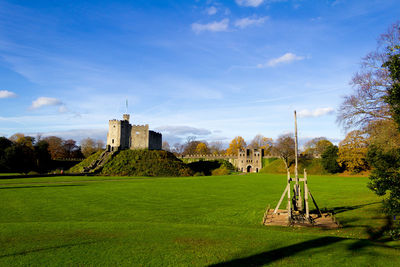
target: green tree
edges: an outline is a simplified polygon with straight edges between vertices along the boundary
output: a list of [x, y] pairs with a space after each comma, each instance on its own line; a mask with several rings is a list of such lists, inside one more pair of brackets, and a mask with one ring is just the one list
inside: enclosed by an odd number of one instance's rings
[[392, 48], [388, 61], [382, 66], [387, 68], [389, 72], [389, 76], [391, 79], [392, 83], [390, 87], [388, 87], [388, 92], [386, 98], [385, 96], [385, 100], [389, 105], [391, 113], [393, 118], [399, 126], [400, 130], [400, 55], [398, 54], [400, 51], [400, 45], [396, 45], [396, 46]]
[[373, 190], [377, 195], [382, 196], [387, 195], [383, 201], [384, 205], [384, 211], [390, 215], [399, 215], [400, 213], [400, 149], [393, 149], [390, 151], [384, 151], [380, 148], [374, 145], [372, 145], [368, 152], [368, 159], [373, 168], [370, 178], [369, 188]]
[[344, 168], [340, 167], [337, 161], [338, 159], [338, 151], [339, 151], [338, 147], [332, 144], [330, 146], [326, 147], [325, 151], [322, 153], [321, 158], [321, 163], [325, 170], [326, 170], [331, 173], [337, 173], [342, 171], [343, 169]]
[[36, 167], [39, 172], [44, 172], [50, 170], [52, 166], [51, 165], [51, 156], [48, 149], [49, 145], [45, 140], [41, 140], [34, 145], [35, 158], [36, 162]]
[[6, 152], [6, 149], [12, 146], [13, 146], [13, 142], [8, 139], [4, 137], [0, 137], [0, 172], [4, 172], [9, 171], [9, 163], [7, 160], [5, 150]]

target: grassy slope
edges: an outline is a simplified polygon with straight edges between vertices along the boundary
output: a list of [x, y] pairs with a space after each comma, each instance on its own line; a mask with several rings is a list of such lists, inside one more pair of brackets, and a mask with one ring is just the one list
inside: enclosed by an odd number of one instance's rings
[[81, 162], [72, 167], [68, 170], [68, 172], [75, 173], [82, 173], [85, 167], [87, 167], [100, 156], [101, 153], [103, 153], [103, 151], [99, 151], [91, 155], [87, 158], [85, 159]]
[[399, 243], [376, 243], [365, 240], [367, 227], [377, 227], [383, 224], [382, 216], [377, 211], [379, 199], [365, 187], [368, 178], [323, 176], [309, 176], [309, 186], [321, 207], [336, 208], [338, 219], [346, 226], [338, 230], [327, 230], [298, 228], [266, 227], [259, 225], [267, 203], [274, 205], [278, 200], [286, 183], [283, 175], [252, 174], [232, 176], [175, 178], [136, 178], [92, 177], [72, 177], [20, 179], [0, 181], [0, 203], [3, 203], [0, 213], [0, 265], [130, 265], [134, 263], [140, 265], [204, 265], [226, 262], [247, 265], [251, 264], [302, 265], [318, 264], [329, 265], [379, 265], [394, 266], [400, 263]]
[[[299, 172], [301, 172], [305, 169], [306, 169], [308, 174], [323, 175], [329, 174], [328, 173], [323, 167], [321, 161], [321, 159], [300, 159], [298, 165], [299, 163]], [[271, 160], [268, 164], [264, 164], [263, 167], [260, 172], [265, 173], [278, 173], [282, 174], [286, 173], [286, 168], [282, 160], [281, 159]], [[291, 174], [292, 173], [294, 173], [294, 165], [293, 163], [290, 167]]]

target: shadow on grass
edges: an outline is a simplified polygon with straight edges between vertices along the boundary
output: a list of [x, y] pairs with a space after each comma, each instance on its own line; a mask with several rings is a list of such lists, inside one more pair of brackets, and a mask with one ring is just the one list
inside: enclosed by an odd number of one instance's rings
[[67, 244], [63, 245], [55, 246], [40, 248], [35, 249], [27, 250], [20, 252], [3, 255], [0, 255], [0, 258], [3, 258], [17, 256], [21, 256], [26, 255], [30, 253], [40, 252], [45, 251], [57, 249], [74, 247], [74, 246], [91, 244], [96, 243], [98, 242], [96, 241], [86, 241], [88, 242], [83, 242], [71, 244]]
[[378, 201], [376, 202], [374, 202], [363, 204], [351, 206], [346, 206], [334, 207], [332, 210], [333, 213], [336, 214], [340, 213], [357, 209], [362, 208], [366, 206], [373, 205], [373, 204], [382, 203]]
[[18, 189], [35, 188], [41, 188], [46, 187], [44, 188], [59, 187], [63, 187], [80, 186], [86, 186], [82, 184], [77, 185], [73, 185], [69, 184], [67, 185], [39, 185], [21, 186], [14, 186], [4, 187], [0, 187], [0, 190], [13, 189]]
[[296, 254], [310, 249], [324, 247], [341, 241], [346, 240], [346, 238], [334, 237], [322, 237], [319, 238], [303, 242], [288, 246], [265, 252], [247, 257], [238, 259], [234, 259], [230, 261], [225, 262], [216, 264], [209, 266], [260, 266], [270, 264], [275, 261], [288, 257], [290, 257]]

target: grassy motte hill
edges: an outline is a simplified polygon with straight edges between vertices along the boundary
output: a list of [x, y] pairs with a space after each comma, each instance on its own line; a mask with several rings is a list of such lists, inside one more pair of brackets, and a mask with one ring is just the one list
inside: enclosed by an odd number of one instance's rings
[[[308, 174], [316, 174], [321, 175], [328, 174], [328, 173], [323, 167], [321, 163], [321, 159], [308, 159], [300, 158], [298, 163], [298, 167], [299, 173], [303, 173], [303, 169], [306, 169]], [[259, 172], [266, 173], [286, 174], [286, 169], [284, 164], [282, 160], [278, 158], [277, 159], [270, 161], [269, 164], [265, 164], [264, 166]], [[290, 172], [294, 174], [294, 162], [290, 167]]]
[[108, 162], [104, 166], [101, 172], [102, 175], [127, 176], [191, 176], [193, 173], [189, 167], [171, 153], [166, 151], [150, 150], [124, 150], [120, 152]]
[[70, 173], [81, 173], [83, 172], [85, 167], [87, 167], [95, 160], [100, 156], [103, 151], [99, 151], [91, 155], [78, 164], [72, 167], [67, 171]]

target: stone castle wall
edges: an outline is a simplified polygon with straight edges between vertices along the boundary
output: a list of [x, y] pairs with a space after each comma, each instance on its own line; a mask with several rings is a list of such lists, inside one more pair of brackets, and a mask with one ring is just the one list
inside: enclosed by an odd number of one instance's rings
[[131, 132], [131, 148], [136, 149], [148, 149], [149, 147], [149, 127], [146, 123], [146, 125], [132, 125]]

